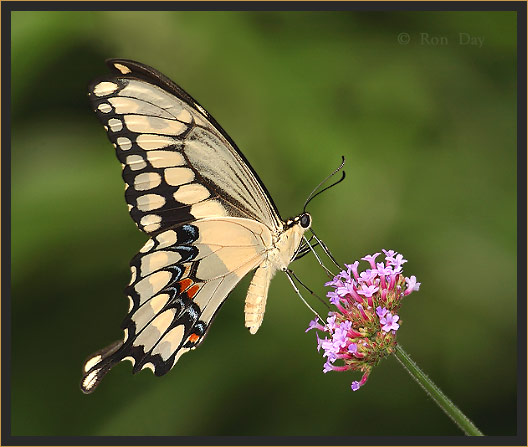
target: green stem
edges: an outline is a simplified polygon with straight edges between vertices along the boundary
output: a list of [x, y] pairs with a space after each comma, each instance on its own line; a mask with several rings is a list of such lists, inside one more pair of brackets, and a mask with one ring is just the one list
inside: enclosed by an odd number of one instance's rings
[[394, 354], [397, 359], [409, 373], [447, 415], [463, 430], [466, 435], [475, 436], [484, 436], [482, 432], [475, 426], [431, 380], [416, 364], [404, 350], [400, 345], [397, 345]]

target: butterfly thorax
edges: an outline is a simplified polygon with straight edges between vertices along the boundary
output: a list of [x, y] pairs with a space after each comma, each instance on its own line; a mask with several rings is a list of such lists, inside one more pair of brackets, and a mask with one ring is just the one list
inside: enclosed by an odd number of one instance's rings
[[256, 333], [262, 323], [264, 315], [270, 280], [278, 270], [286, 270], [293, 258], [301, 242], [304, 233], [310, 227], [311, 221], [310, 214], [304, 213], [294, 218], [287, 220], [284, 224], [284, 229], [273, 242], [273, 247], [268, 250], [266, 259], [256, 270], [249, 287], [245, 303], [245, 324], [252, 334]]
[[280, 234], [273, 250], [270, 251], [268, 258], [270, 262], [276, 269], [285, 270], [292, 260], [300, 244], [305, 231], [308, 230], [311, 224], [311, 217], [307, 212], [286, 221], [284, 225], [284, 231]]

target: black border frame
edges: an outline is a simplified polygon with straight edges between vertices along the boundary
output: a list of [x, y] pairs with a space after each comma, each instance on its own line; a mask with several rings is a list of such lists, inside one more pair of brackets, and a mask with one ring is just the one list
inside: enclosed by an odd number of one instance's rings
[[[1, 1], [2, 71], [2, 103], [1, 172], [2, 250], [1, 353], [2, 367], [1, 384], [2, 388], [1, 403], [2, 415], [0, 440], [2, 445], [229, 445], [459, 445], [527, 445], [527, 326], [527, 286], [525, 281], [527, 269], [527, 151], [527, 44], [526, 40], [527, 4], [523, 1], [365, 1], [352, 2], [328, 1], [299, 2], [291, 1], [250, 2], [242, 1], [190, 1], [176, 2], [154, 1], [120, 2], [81, 1], [75, 2], [47, 1]], [[517, 435], [474, 437], [456, 436], [406, 437], [310, 437], [296, 436], [288, 437], [216, 436], [212, 437], [166, 436], [155, 437], [109, 436], [64, 436], [12, 436], [11, 431], [11, 300], [11, 247], [10, 243], [11, 227], [11, 155], [10, 151], [11, 137], [10, 107], [11, 103], [11, 11], [34, 11], [57, 10], [132, 10], [136, 11], [149, 10], [281, 11], [328, 11], [332, 10], [383, 11], [517, 11], [517, 249], [517, 275], [518, 289], [517, 312], [518, 355], [517, 374]]]

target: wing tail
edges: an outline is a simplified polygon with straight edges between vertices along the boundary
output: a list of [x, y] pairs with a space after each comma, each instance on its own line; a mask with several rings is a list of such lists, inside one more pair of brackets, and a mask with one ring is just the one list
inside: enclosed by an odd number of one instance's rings
[[88, 394], [92, 393], [96, 388], [103, 378], [110, 370], [114, 366], [122, 359], [117, 354], [119, 350], [123, 345], [123, 340], [119, 340], [106, 347], [96, 352], [89, 357], [84, 364], [83, 369], [83, 375], [81, 381], [80, 387], [83, 393]]

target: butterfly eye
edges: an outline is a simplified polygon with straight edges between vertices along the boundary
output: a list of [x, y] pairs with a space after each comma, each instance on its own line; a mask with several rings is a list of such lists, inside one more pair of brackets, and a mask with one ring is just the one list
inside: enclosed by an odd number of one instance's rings
[[300, 219], [300, 223], [303, 228], [307, 229], [310, 227], [311, 223], [311, 217], [308, 213], [304, 213], [301, 217]]

